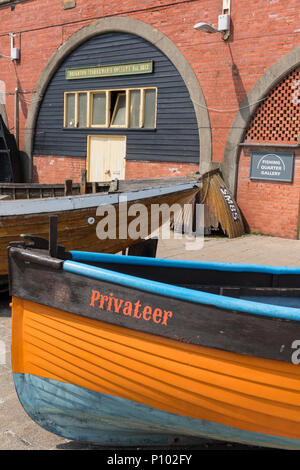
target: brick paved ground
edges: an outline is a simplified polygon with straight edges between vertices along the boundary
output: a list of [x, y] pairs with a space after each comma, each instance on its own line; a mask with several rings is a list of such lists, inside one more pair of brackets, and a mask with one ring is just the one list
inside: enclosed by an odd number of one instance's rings
[[[28, 417], [19, 403], [13, 384], [10, 362], [10, 337], [11, 315], [8, 297], [3, 296], [0, 300], [0, 346], [5, 344], [5, 351], [0, 347], [0, 450], [30, 450], [87, 449], [92, 448], [102, 449], [98, 446], [89, 446], [83, 443], [76, 443], [49, 433], [38, 426]], [[203, 249], [196, 251], [187, 251], [185, 246], [186, 240], [160, 240], [157, 256], [168, 258], [180, 258], [216, 261], [239, 262], [262, 264], [300, 266], [300, 241], [253, 235], [249, 235], [236, 239], [230, 240], [226, 238], [206, 238]], [[224, 448], [229, 450], [242, 447], [229, 444], [220, 444], [204, 441], [199, 444], [199, 449]]]

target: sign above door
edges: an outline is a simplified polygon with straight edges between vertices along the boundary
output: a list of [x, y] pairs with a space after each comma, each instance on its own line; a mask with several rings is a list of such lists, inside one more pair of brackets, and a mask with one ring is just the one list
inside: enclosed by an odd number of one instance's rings
[[131, 63], [115, 64], [107, 65], [95, 66], [84, 68], [66, 69], [65, 73], [65, 77], [67, 80], [76, 79], [93, 78], [113, 76], [127, 75], [153, 73], [153, 60], [136, 63]]

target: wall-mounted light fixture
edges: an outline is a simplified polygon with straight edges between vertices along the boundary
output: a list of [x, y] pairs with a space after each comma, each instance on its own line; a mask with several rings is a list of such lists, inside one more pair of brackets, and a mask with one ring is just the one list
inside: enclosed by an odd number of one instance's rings
[[9, 33], [10, 38], [11, 42], [11, 55], [9, 56], [5, 56], [7, 55], [0, 54], [0, 57], [7, 58], [11, 59], [12, 61], [15, 60], [19, 60], [20, 58], [20, 49], [14, 47], [14, 40], [15, 34], [11, 33]]
[[12, 33], [10, 33], [11, 43], [11, 60], [19, 60], [20, 58], [20, 49], [14, 47], [14, 39], [15, 35]]
[[200, 31], [207, 32], [205, 33], [213, 34], [218, 32], [222, 34], [223, 40], [227, 40], [229, 38], [230, 32], [230, 0], [223, 0], [223, 5], [222, 14], [218, 16], [218, 26], [217, 28], [210, 24], [206, 23], [200, 22], [194, 25], [194, 28]]

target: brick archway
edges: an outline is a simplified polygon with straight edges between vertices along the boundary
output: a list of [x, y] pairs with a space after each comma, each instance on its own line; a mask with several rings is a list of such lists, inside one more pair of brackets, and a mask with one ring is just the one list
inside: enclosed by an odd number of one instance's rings
[[95, 21], [73, 34], [52, 56], [41, 74], [35, 89], [34, 96], [38, 98], [32, 102], [29, 108], [25, 129], [24, 146], [24, 150], [27, 156], [28, 180], [32, 180], [32, 155], [35, 126], [39, 108], [39, 102], [42, 98], [48, 85], [57, 69], [68, 55], [83, 43], [94, 36], [110, 32], [121, 32], [134, 34], [143, 38], [153, 44], [165, 54], [178, 70], [188, 90], [194, 105], [198, 128], [200, 144], [200, 171], [203, 172], [210, 169], [212, 156], [211, 151], [212, 146], [211, 141], [211, 130], [209, 116], [206, 106], [205, 99], [197, 78], [191, 66], [173, 42], [162, 33], [148, 24], [136, 19], [124, 17], [116, 17], [112, 18], [106, 18]]
[[240, 149], [239, 144], [243, 141], [251, 119], [260, 103], [260, 102], [270, 91], [279, 82], [291, 71], [300, 65], [300, 46], [298, 46], [282, 57], [263, 74], [250, 91], [240, 107], [240, 111], [238, 111], [233, 122], [226, 144], [224, 155], [224, 159], [221, 165], [222, 173], [227, 184], [233, 193], [236, 194], [237, 184], [238, 165], [240, 154]]

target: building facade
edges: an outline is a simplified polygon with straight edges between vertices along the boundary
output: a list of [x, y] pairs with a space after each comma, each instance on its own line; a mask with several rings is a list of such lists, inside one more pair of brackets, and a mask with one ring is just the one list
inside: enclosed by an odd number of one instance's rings
[[[299, 5], [297, 0], [252, 2], [250, 10], [247, 0], [174, 0], [129, 0], [125, 2], [80, 0], [0, 0], [0, 111], [10, 130], [15, 134], [21, 150], [24, 180], [38, 182], [63, 182], [67, 177], [79, 182], [82, 169], [87, 169], [89, 181], [99, 181], [115, 178], [141, 178], [184, 175], [219, 167], [226, 183], [235, 196], [250, 231], [291, 238], [299, 239], [300, 79]], [[194, 28], [195, 23], [203, 22], [217, 26], [219, 14], [230, 13], [230, 34], [208, 34]]]

